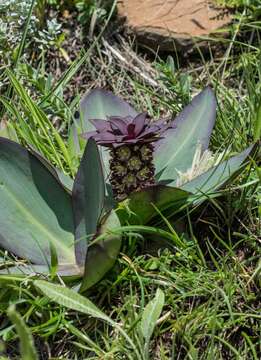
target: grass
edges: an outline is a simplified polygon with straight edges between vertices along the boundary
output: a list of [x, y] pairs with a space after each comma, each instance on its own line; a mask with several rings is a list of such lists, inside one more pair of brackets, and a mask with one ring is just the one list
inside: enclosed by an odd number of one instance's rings
[[[155, 241], [155, 236], [134, 229], [126, 235], [121, 253], [114, 267], [101, 282], [84, 294], [99, 309], [95, 309], [82, 298], [76, 298], [75, 291], [61, 296], [30, 277], [14, 281], [0, 276], [0, 305], [1, 319], [0, 334], [3, 357], [31, 360], [35, 356], [32, 348], [27, 356], [25, 343], [31, 344], [31, 332], [40, 359], [161, 359], [225, 359], [259, 359], [261, 354], [260, 335], [260, 254], [261, 214], [260, 159], [256, 158], [227, 188], [219, 192], [218, 196], [195, 208], [186, 209], [186, 227], [177, 234], [184, 247], [167, 240]], [[184, 62], [174, 56], [164, 60], [157, 56], [152, 61], [144, 60], [128, 46], [115, 45], [116, 54], [99, 38], [89, 53], [83, 52], [54, 86], [50, 86], [50, 74], [39, 71], [36, 77], [25, 75], [21, 66], [2, 74], [13, 90], [5, 92], [0, 97], [6, 111], [2, 119], [8, 124], [8, 130], [24, 144], [29, 144], [34, 147], [68, 175], [74, 176], [79, 162], [79, 155], [70, 144], [70, 128], [79, 99], [80, 93], [95, 86], [105, 86], [132, 103], [139, 110], [149, 109], [150, 114], [154, 116], [177, 113], [204, 85], [211, 83], [215, 90], [218, 100], [218, 117], [211, 143], [211, 150], [216, 151], [227, 149], [232, 153], [241, 151], [250, 143], [260, 137], [261, 72], [261, 58], [260, 21], [243, 16], [232, 30], [229, 38], [223, 40], [224, 51], [221, 56], [216, 56], [213, 42], [208, 54], [197, 53], [195, 61]], [[89, 81], [79, 90], [70, 88], [72, 80], [81, 70], [80, 65], [87, 68], [85, 75]], [[62, 96], [65, 86], [74, 92], [75, 100], [67, 103]], [[174, 238], [167, 221], [161, 228], [167, 232], [166, 238]], [[144, 337], [146, 326], [154, 331], [151, 337]], [[3, 257], [13, 262], [12, 257], [3, 252]], [[120, 61], [117, 52], [126, 59], [127, 63]], [[159, 289], [164, 293], [164, 299], [160, 296]], [[21, 341], [21, 354], [17, 345]], [[25, 335], [18, 339], [17, 334]], [[38, 84], [39, 77], [43, 85]]]

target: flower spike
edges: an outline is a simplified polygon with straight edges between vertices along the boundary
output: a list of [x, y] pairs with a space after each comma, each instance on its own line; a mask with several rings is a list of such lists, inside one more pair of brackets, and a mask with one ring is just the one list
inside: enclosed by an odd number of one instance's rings
[[127, 197], [130, 192], [155, 184], [154, 176], [153, 153], [154, 148], [153, 143], [160, 139], [162, 134], [168, 127], [163, 120], [156, 122], [152, 122], [147, 113], [143, 112], [134, 116], [127, 116], [123, 117], [113, 116], [108, 117], [107, 120], [95, 119], [90, 122], [95, 126], [96, 131], [85, 133], [82, 136], [86, 139], [92, 138], [100, 145], [110, 148], [111, 157], [110, 166], [111, 173], [110, 180], [116, 199], [121, 200]]

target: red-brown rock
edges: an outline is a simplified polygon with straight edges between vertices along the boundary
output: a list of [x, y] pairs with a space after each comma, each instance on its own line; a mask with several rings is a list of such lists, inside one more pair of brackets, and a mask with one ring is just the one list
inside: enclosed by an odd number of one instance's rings
[[193, 38], [203, 36], [207, 36], [215, 32], [226, 25], [231, 21], [229, 14], [222, 9], [215, 7], [213, 3], [205, 0], [118, 0], [118, 13], [120, 17], [126, 18], [128, 29], [136, 35], [138, 40], [142, 44], [147, 45], [157, 49], [172, 51], [177, 47], [182, 48], [191, 47], [194, 42]]

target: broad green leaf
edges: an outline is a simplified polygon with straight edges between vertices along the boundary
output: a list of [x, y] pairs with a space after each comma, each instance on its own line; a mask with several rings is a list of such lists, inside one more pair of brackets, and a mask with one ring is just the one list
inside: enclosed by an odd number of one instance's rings
[[[94, 127], [89, 120], [92, 119], [107, 119], [108, 116], [134, 116], [138, 113], [126, 102], [121, 99], [110, 92], [100, 89], [94, 89], [83, 97], [80, 103], [80, 108], [81, 118], [78, 122], [78, 126], [80, 130], [78, 128], [78, 133], [80, 133], [94, 130]], [[105, 173], [108, 174], [109, 170], [109, 153], [107, 149], [101, 147], [100, 151], [102, 157], [104, 168]]]
[[111, 322], [111, 319], [94, 305], [91, 301], [79, 294], [72, 290], [60, 285], [50, 283], [46, 281], [42, 280], [35, 280], [34, 285], [39, 289], [40, 289], [43, 294], [53, 301], [61, 305], [77, 311], [82, 312], [95, 318], [101, 319], [106, 321]]
[[43, 164], [56, 179], [64, 188], [64, 189], [70, 193], [72, 192], [73, 184], [73, 180], [70, 176], [66, 175], [63, 171], [57, 168], [56, 168], [45, 158], [36, 150], [33, 147], [29, 145], [28, 146], [32, 154]]
[[0, 241], [1, 247], [13, 253], [18, 256], [36, 264], [42, 265], [50, 263], [50, 242], [55, 247], [58, 254], [59, 264], [75, 264], [75, 259], [73, 245], [73, 219], [71, 201], [69, 194], [64, 190], [48, 170], [38, 160], [35, 156], [18, 144], [4, 138], [0, 138]]
[[112, 211], [101, 226], [99, 230], [98, 235], [108, 234], [103, 239], [95, 243], [94, 239], [94, 244], [89, 246], [85, 264], [85, 272], [82, 283], [81, 291], [85, 291], [92, 286], [102, 279], [102, 278], [111, 268], [113, 266], [118, 255], [121, 247], [121, 235], [119, 234], [113, 233], [113, 230], [120, 227], [120, 222], [114, 211]]
[[161, 289], [157, 289], [157, 291], [154, 299], [147, 304], [143, 312], [140, 326], [141, 330], [141, 332], [145, 341], [145, 344], [148, 344], [150, 339], [152, 335], [157, 322], [161, 314], [164, 305], [165, 297], [163, 292]]
[[195, 151], [198, 143], [201, 143], [203, 151], [208, 148], [209, 141], [215, 121], [216, 113], [216, 99], [211, 89], [208, 87], [194, 98], [191, 103], [187, 106], [173, 122], [176, 127], [165, 131], [162, 136], [162, 139], [157, 142], [155, 152], [155, 160], [156, 172], [158, 180], [166, 182], [168, 184], [177, 178], [177, 170], [184, 171], [191, 166]]
[[77, 264], [80, 266], [84, 265], [88, 246], [88, 237], [92, 236], [96, 234], [98, 222], [101, 215], [104, 203], [105, 193], [105, 188], [103, 172], [98, 149], [94, 139], [89, 139], [74, 182], [72, 195], [75, 231], [75, 252]]
[[37, 360], [38, 358], [35, 347], [34, 346], [33, 338], [31, 333], [20, 314], [16, 311], [14, 306], [12, 305], [8, 308], [7, 312], [8, 316], [14, 325], [20, 340], [20, 350], [21, 360]]
[[129, 198], [122, 202], [118, 208], [117, 213], [120, 219], [122, 224], [128, 223], [131, 224], [144, 224], [148, 223], [151, 219], [157, 215], [157, 212], [155, 208], [159, 209], [161, 212], [167, 210], [177, 211], [186, 203], [190, 193], [181, 189], [166, 186], [162, 185], [155, 185], [140, 191], [132, 193]]
[[226, 161], [224, 161], [218, 165], [190, 181], [181, 186], [182, 189], [198, 195], [202, 194], [203, 196], [215, 191], [231, 178], [232, 175], [239, 170], [242, 164], [247, 157], [250, 153], [254, 146], [251, 146], [245, 150], [238, 155], [232, 157]]

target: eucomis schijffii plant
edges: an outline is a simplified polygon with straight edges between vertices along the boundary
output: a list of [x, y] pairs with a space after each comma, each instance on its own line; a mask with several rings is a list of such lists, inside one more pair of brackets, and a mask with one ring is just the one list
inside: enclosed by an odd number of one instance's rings
[[157, 121], [150, 119], [147, 113], [138, 113], [130, 105], [111, 93], [100, 89], [95, 89], [83, 97], [80, 106], [80, 118], [73, 124], [70, 135], [77, 149], [83, 153], [79, 168], [74, 180], [70, 181], [38, 153], [4, 137], [0, 137], [0, 246], [17, 257], [16, 263], [2, 262], [1, 276], [22, 276], [30, 274], [49, 274], [81, 282], [80, 290], [85, 290], [100, 280], [112, 266], [120, 250], [122, 238], [120, 226], [128, 224], [146, 224], [157, 216], [159, 212], [173, 216], [186, 206], [201, 202], [214, 194], [218, 188], [227, 183], [236, 172], [241, 169], [254, 146], [251, 146], [238, 155], [228, 158], [223, 154], [216, 156], [208, 149], [210, 138], [216, 117], [216, 99], [211, 89], [207, 87], [173, 120], [162, 119]]

